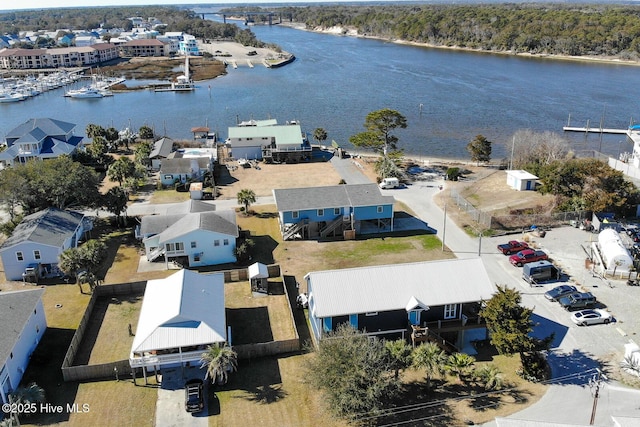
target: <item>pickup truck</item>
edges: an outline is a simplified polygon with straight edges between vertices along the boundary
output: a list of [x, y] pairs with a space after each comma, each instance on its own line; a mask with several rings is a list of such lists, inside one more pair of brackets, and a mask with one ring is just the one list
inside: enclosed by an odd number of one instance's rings
[[513, 240], [505, 244], [501, 244], [497, 246], [498, 250], [502, 252], [505, 255], [510, 255], [529, 248], [527, 243]]
[[527, 249], [521, 251], [514, 255], [509, 258], [510, 263], [515, 266], [520, 267], [527, 263], [536, 261], [547, 260], [548, 256], [544, 251], [538, 250]]

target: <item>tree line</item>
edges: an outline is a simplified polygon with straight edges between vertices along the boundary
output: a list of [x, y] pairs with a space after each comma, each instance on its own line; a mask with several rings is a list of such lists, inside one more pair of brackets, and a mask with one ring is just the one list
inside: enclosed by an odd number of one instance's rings
[[[241, 28], [234, 24], [226, 24], [203, 19], [197, 14], [187, 9], [175, 7], [146, 6], [144, 7], [106, 7], [68, 8], [22, 11], [13, 11], [0, 13], [0, 34], [18, 34], [22, 31], [55, 30], [63, 29], [74, 30], [82, 29], [88, 30], [97, 28], [132, 30], [132, 22], [129, 17], [140, 16], [144, 18], [153, 17], [166, 25], [158, 31], [182, 31], [201, 39], [212, 40], [227, 40], [237, 42], [246, 46], [278, 48], [277, 46], [261, 42], [249, 28]], [[38, 47], [46, 47], [44, 39]]]
[[304, 23], [309, 28], [349, 27], [358, 29], [358, 34], [442, 46], [456, 46], [487, 51], [577, 56], [592, 55], [618, 56], [627, 59], [638, 59], [640, 52], [640, 8], [632, 5], [610, 5], [546, 4], [511, 4], [451, 5], [436, 4], [420, 5], [385, 5], [351, 6], [343, 5], [292, 7], [269, 9], [293, 15], [293, 21]]

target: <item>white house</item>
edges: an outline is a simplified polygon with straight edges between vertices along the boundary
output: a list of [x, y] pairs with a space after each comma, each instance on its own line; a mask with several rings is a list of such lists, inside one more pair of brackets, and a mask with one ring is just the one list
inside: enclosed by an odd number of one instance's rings
[[9, 403], [8, 394], [17, 388], [29, 363], [30, 357], [39, 343], [47, 327], [46, 319], [42, 299], [45, 289], [39, 288], [30, 290], [0, 293], [0, 337], [0, 399], [2, 403]]
[[538, 177], [526, 171], [522, 170], [507, 170], [507, 184], [514, 189], [519, 191], [532, 190], [536, 190], [536, 181]]
[[280, 125], [274, 120], [265, 120], [261, 121], [253, 121], [240, 123], [238, 126], [228, 128], [228, 135], [227, 144], [231, 146], [232, 156], [237, 159], [252, 159], [261, 160], [263, 157], [274, 158], [273, 153], [282, 152], [296, 152], [304, 154], [310, 157], [311, 147], [302, 132], [300, 125], [296, 123], [292, 124]]
[[147, 371], [191, 364], [199, 364], [200, 356], [209, 345], [225, 343], [228, 339], [225, 312], [224, 277], [223, 273], [201, 274], [188, 270], [181, 270], [164, 279], [152, 280], [147, 282], [146, 288], [129, 360], [132, 368], [142, 368], [145, 376]]
[[186, 266], [194, 267], [223, 264], [236, 262], [235, 250], [236, 246], [236, 240], [239, 235], [235, 212], [230, 209], [217, 212], [214, 205], [205, 202], [194, 200], [189, 200], [174, 208], [165, 215], [152, 215], [143, 217], [140, 226], [136, 232], [137, 236], [142, 239], [145, 249], [147, 260], [151, 262], [163, 255], [167, 264], [170, 259], [179, 260]]
[[6, 280], [23, 280], [23, 275], [28, 267], [36, 270], [38, 279], [49, 276], [55, 276], [60, 274], [57, 267], [59, 255], [66, 249], [77, 247], [85, 232], [92, 228], [92, 221], [81, 212], [61, 210], [56, 208], [49, 208], [24, 217], [12, 234], [0, 247], [0, 255], [4, 268]]

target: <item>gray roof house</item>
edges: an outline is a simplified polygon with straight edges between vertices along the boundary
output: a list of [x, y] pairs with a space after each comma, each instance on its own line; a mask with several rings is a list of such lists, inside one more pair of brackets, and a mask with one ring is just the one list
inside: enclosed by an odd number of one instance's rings
[[92, 223], [90, 219], [80, 212], [49, 208], [24, 217], [13, 233], [0, 247], [0, 256], [4, 266], [6, 280], [23, 280], [25, 271], [29, 267], [38, 269], [38, 279], [61, 274], [57, 268], [59, 255], [65, 250], [73, 247], [77, 247], [85, 232], [92, 228]]
[[413, 337], [415, 330], [424, 331], [417, 339], [449, 343], [448, 349], [464, 350], [471, 353], [470, 340], [487, 338], [486, 324], [479, 314], [482, 302], [491, 298], [495, 289], [480, 258], [455, 259], [310, 272], [306, 276], [309, 304], [309, 318], [314, 336], [318, 341], [342, 323], [347, 323], [369, 334], [384, 337]]
[[236, 261], [235, 253], [236, 241], [239, 233], [234, 210], [216, 211], [214, 205], [195, 200], [188, 200], [177, 206], [165, 215], [152, 215], [143, 217], [140, 225], [136, 231], [136, 236], [144, 242], [147, 260], [151, 262], [163, 255], [167, 264], [170, 258], [185, 260], [187, 265], [193, 267], [231, 263]]
[[197, 181], [201, 181], [204, 177], [205, 172], [213, 172], [213, 162], [211, 158], [205, 157], [186, 157], [174, 158], [162, 159], [159, 172], [161, 183], [166, 186], [173, 185], [176, 181], [184, 183], [188, 180]]
[[164, 137], [154, 142], [153, 148], [149, 156], [150, 161], [151, 159], [151, 167], [155, 170], [159, 170], [161, 166], [162, 161], [168, 157], [172, 153], [174, 141], [170, 138]]
[[393, 231], [393, 208], [395, 200], [393, 196], [384, 196], [376, 184], [371, 183], [317, 187], [278, 189], [274, 189], [273, 193], [278, 212], [281, 230], [285, 240], [298, 236], [302, 238], [309, 238], [337, 236], [346, 231], [354, 230], [356, 234], [366, 231], [369, 226], [377, 232], [386, 231]]
[[46, 319], [42, 301], [44, 289], [38, 287], [37, 289], [0, 293], [0, 337], [0, 403], [9, 403], [8, 394], [17, 388], [28, 365], [30, 357], [40, 341], [47, 327]]
[[24, 163], [33, 159], [46, 159], [55, 158], [65, 154], [72, 155], [78, 150], [84, 150], [83, 137], [74, 135], [75, 124], [48, 118], [40, 118], [29, 120], [8, 132], [5, 141], [8, 148], [0, 153], [0, 166], [12, 166], [17, 163]]

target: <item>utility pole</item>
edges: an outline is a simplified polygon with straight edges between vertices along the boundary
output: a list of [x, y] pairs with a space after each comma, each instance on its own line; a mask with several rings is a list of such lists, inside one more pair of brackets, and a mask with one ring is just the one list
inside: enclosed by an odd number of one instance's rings
[[444, 253], [445, 247], [445, 243], [446, 223], [447, 205], [447, 201], [445, 199], [444, 214], [443, 226], [442, 241], [442, 250]]
[[593, 392], [594, 398], [591, 416], [590, 422], [589, 426], [594, 424], [597, 406], [597, 402], [599, 397], [599, 393], [602, 380], [609, 380], [602, 372], [599, 368], [596, 368], [597, 374], [589, 380], [589, 386], [596, 391]]

